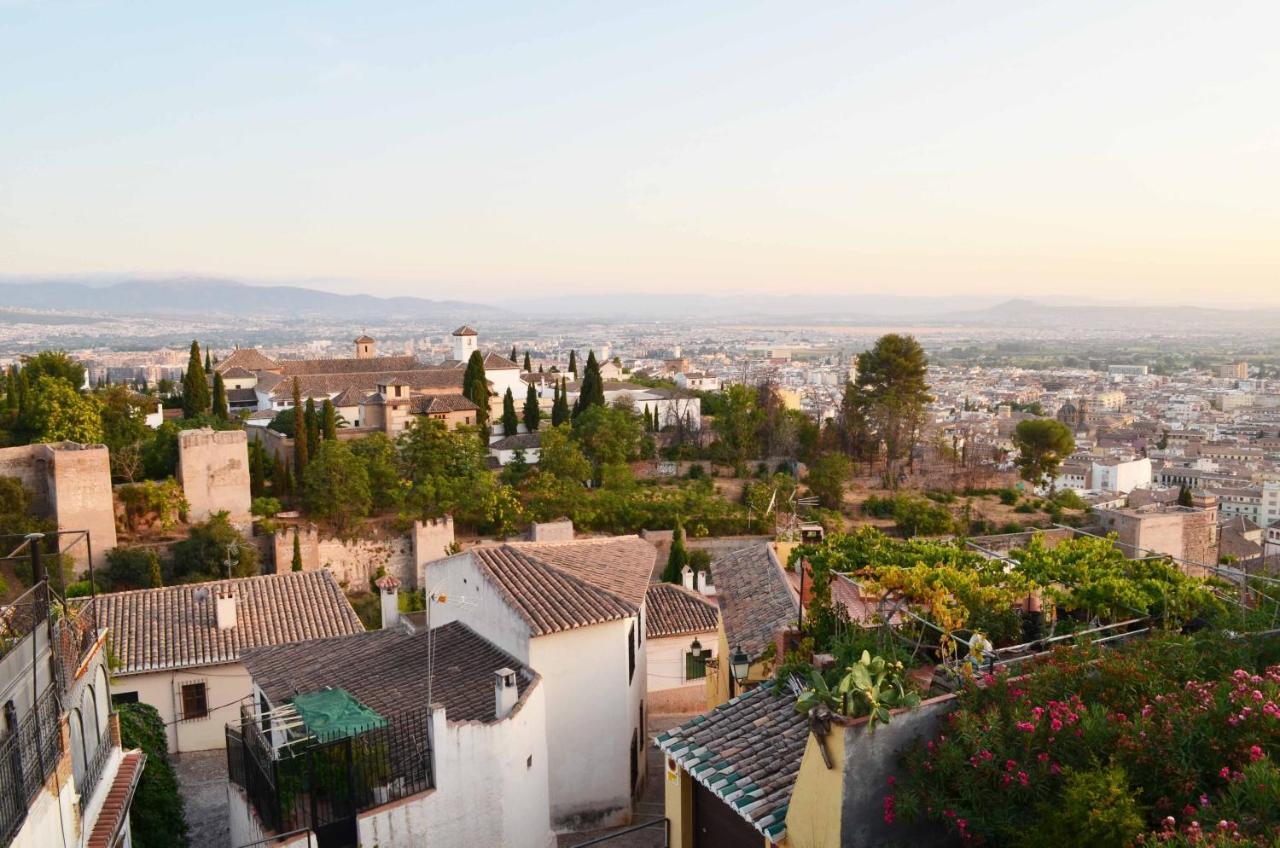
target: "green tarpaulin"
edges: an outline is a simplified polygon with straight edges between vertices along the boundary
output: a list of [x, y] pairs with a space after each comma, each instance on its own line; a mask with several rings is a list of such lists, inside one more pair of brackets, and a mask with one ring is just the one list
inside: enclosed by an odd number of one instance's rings
[[321, 691], [297, 695], [291, 701], [305, 723], [308, 732], [323, 741], [358, 735], [369, 730], [387, 726], [387, 721], [380, 714], [360, 702], [344, 689], [327, 689]]

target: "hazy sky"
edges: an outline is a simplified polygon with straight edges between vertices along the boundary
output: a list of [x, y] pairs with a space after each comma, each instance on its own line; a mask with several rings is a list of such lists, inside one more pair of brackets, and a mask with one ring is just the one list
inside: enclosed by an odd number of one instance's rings
[[333, 287], [431, 296], [623, 290], [1078, 293], [1088, 296], [1280, 302], [1280, 2], [1122, 2], [743, 2], [398, 3], [248, 2], [72, 3], [0, 0], [0, 273], [190, 272], [258, 281], [324, 279]]

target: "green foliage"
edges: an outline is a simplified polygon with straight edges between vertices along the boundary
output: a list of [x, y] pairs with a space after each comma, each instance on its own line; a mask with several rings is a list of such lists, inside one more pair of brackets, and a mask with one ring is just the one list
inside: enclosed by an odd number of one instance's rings
[[365, 465], [345, 442], [333, 440], [321, 441], [317, 453], [307, 466], [302, 479], [302, 502], [305, 509], [313, 515], [333, 522], [338, 532], [344, 534], [350, 531], [356, 521], [368, 515], [373, 505], [368, 474]]
[[318, 453], [321, 439], [321, 429], [320, 418], [313, 397], [308, 397], [304, 405], [303, 422], [305, 429], [309, 456], [309, 460]]
[[756, 392], [745, 385], [735, 384], [723, 392], [723, 408], [714, 418], [714, 429], [717, 435], [716, 449], [721, 458], [737, 470], [743, 467], [746, 460], [759, 455], [760, 447], [759, 434], [765, 420], [763, 411], [757, 406]]
[[300, 538], [300, 533], [295, 530], [293, 536], [291, 566], [291, 571], [295, 572], [299, 572], [303, 571], [303, 559], [301, 551]]
[[182, 488], [174, 479], [170, 478], [162, 482], [150, 480], [118, 487], [116, 493], [124, 508], [124, 523], [127, 529], [136, 532], [146, 529], [156, 529], [162, 531], [172, 530], [188, 507]]
[[81, 364], [72, 360], [64, 350], [48, 350], [23, 358], [21, 371], [28, 386], [34, 386], [40, 378], [45, 376], [63, 381], [74, 389], [78, 390], [85, 385], [85, 369]]
[[573, 376], [576, 381], [578, 374], [576, 359], [576, 350], [571, 349], [569, 354], [568, 369], [567, 369]]
[[323, 402], [320, 414], [320, 431], [322, 436], [325, 440], [332, 441], [338, 438], [339, 417], [333, 404], [331, 399], [326, 398]]
[[400, 507], [403, 503], [407, 486], [401, 479], [397, 466], [399, 456], [395, 443], [383, 433], [375, 433], [364, 438], [348, 442], [352, 452], [364, 466], [367, 475], [373, 509], [378, 510]]
[[224, 421], [228, 419], [229, 415], [229, 404], [224, 380], [221, 373], [214, 371], [213, 384], [212, 407], [212, 414], [216, 417]]
[[502, 423], [504, 436], [512, 436], [517, 434], [519, 421], [516, 411], [514, 397], [511, 388], [508, 387], [503, 398], [503, 404]]
[[661, 578], [666, 582], [678, 584], [682, 582], [682, 570], [689, 562], [689, 555], [685, 546], [685, 534], [682, 524], [677, 522], [673, 535], [667, 562]]
[[256, 517], [263, 518], [271, 518], [282, 511], [283, 507], [281, 503], [277, 498], [271, 497], [259, 497], [252, 499], [250, 513]]
[[822, 455], [810, 466], [804, 483], [813, 495], [817, 496], [822, 507], [829, 509], [838, 510], [842, 508], [846, 485], [853, 472], [853, 464], [847, 456], [835, 452]]
[[903, 493], [885, 497], [871, 496], [861, 506], [866, 514], [879, 518], [892, 518], [901, 532], [906, 536], [925, 535], [941, 535], [953, 532], [957, 525], [949, 510], [927, 498]]
[[694, 573], [703, 572], [710, 573], [711, 557], [710, 552], [702, 548], [690, 550], [689, 554], [688, 565]]
[[[531, 382], [527, 388], [525, 401], [522, 412], [522, 419], [527, 431], [531, 433], [539, 429], [541, 414], [536, 387]], [[529, 358], [526, 351], [526, 363]]]
[[202, 361], [198, 341], [192, 341], [188, 365], [182, 381], [182, 407], [184, 417], [191, 418], [211, 412], [211, 404], [207, 374]]
[[154, 400], [139, 396], [125, 386], [111, 386], [97, 391], [103, 435], [102, 442], [109, 448], [113, 477], [131, 483], [144, 473], [143, 447], [153, 436], [153, 432], [146, 422], [146, 416], [154, 407]]
[[171, 558], [165, 580], [166, 584], [207, 581], [227, 578], [227, 561], [230, 556], [231, 577], [255, 576], [258, 572], [258, 549], [247, 543], [243, 536], [231, 525], [226, 512], [219, 512], [205, 522], [191, 526], [188, 538], [173, 545]]
[[1065, 771], [1061, 797], [1042, 802], [1043, 829], [1040, 834], [1045, 843], [1058, 845], [1077, 844], [1095, 846], [1099, 848], [1128, 848], [1145, 829], [1145, 823], [1124, 769], [1115, 765], [1106, 767], [1071, 769]]
[[156, 429], [151, 438], [143, 443], [141, 457], [145, 476], [151, 479], [165, 479], [173, 476], [177, 473], [178, 451], [178, 436], [182, 428], [174, 421], [165, 421]]
[[294, 407], [278, 411], [267, 426], [270, 429], [283, 434], [291, 438], [295, 436], [296, 428], [296, 416]]
[[797, 699], [796, 708], [798, 712], [806, 713], [823, 704], [838, 714], [848, 717], [868, 716], [870, 728], [891, 722], [891, 710], [916, 707], [920, 702], [919, 696], [908, 688], [904, 665], [900, 662], [887, 662], [881, 656], [872, 657], [868, 651], [864, 651], [858, 661], [848, 666], [833, 687], [829, 687], [823, 677], [815, 669], [810, 676], [811, 688], [806, 689]]
[[167, 734], [163, 720], [155, 708], [145, 703], [119, 704], [116, 708], [119, 718], [122, 748], [139, 748], [147, 755], [146, 765], [139, 780], [130, 811], [133, 843], [138, 848], [184, 848], [189, 845], [188, 827], [175, 773], [167, 749]]
[[480, 408], [477, 413], [477, 426], [482, 434], [487, 434], [488, 428], [490, 392], [484, 366], [484, 356], [477, 350], [472, 352], [465, 369], [463, 381], [463, 394]]
[[839, 426], [846, 448], [857, 457], [872, 458], [882, 443], [887, 464], [892, 464], [909, 454], [918, 437], [926, 406], [931, 399], [926, 381], [928, 361], [919, 343], [910, 335], [888, 334], [879, 338], [873, 348], [857, 356], [857, 380], [846, 385]]
[[300, 380], [295, 376], [292, 383], [294, 456], [294, 478], [300, 482], [309, 460], [311, 446], [305, 419], [305, 413], [301, 397]]
[[[594, 407], [603, 406], [605, 402], [603, 381], [598, 362], [594, 355], [594, 351], [590, 351], [581, 383], [579, 389], [579, 395], [575, 405], [573, 413], [575, 420], [581, 415]], [[571, 370], [573, 361], [571, 352]]]
[[527, 349], [524, 354], [523, 363], [523, 372], [528, 373], [532, 373], [532, 368], [530, 359], [530, 355]]
[[155, 550], [147, 548], [124, 546], [117, 546], [106, 553], [106, 568], [98, 570], [96, 576], [100, 585], [107, 591], [121, 591], [135, 589], [157, 588], [162, 585], [160, 558]]
[[1041, 418], [1021, 421], [1015, 429], [1012, 440], [1019, 453], [1016, 461], [1022, 477], [1034, 486], [1039, 486], [1047, 480], [1052, 481], [1063, 460], [1075, 450], [1074, 436], [1068, 427], [1055, 419]]
[[95, 396], [82, 394], [68, 382], [60, 378], [42, 375], [31, 386], [26, 425], [34, 442], [52, 442], [69, 441], [85, 444], [102, 444], [104, 437], [100, 402]]
[[632, 461], [639, 458], [643, 429], [638, 418], [633, 412], [599, 404], [592, 404], [583, 409], [574, 419], [572, 432], [575, 439], [580, 444], [585, 455], [594, 467], [597, 481], [602, 466]]

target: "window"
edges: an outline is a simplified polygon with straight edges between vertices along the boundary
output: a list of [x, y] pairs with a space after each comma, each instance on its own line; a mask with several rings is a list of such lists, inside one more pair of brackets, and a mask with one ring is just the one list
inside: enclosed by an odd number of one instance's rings
[[116, 706], [123, 704], [135, 704], [139, 702], [138, 691], [132, 691], [126, 692], [115, 693], [111, 695], [112, 704]]
[[711, 657], [711, 649], [704, 649], [697, 652], [689, 651], [685, 653], [685, 681], [702, 679], [706, 677], [707, 660]]
[[634, 678], [634, 674], [636, 662], [635, 647], [635, 626], [633, 622], [629, 632], [628, 638], [629, 684]]
[[206, 689], [205, 683], [201, 682], [183, 684], [181, 690], [182, 720], [193, 720], [207, 717], [208, 711]]

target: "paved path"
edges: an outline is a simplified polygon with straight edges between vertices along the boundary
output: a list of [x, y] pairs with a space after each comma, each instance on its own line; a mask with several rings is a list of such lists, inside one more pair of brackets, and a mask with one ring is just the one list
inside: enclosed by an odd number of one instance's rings
[[[648, 716], [646, 756], [646, 780], [643, 792], [636, 805], [635, 824], [665, 817], [664, 798], [665, 767], [662, 754], [653, 743], [653, 739], [660, 733], [687, 720], [692, 716], [682, 715]], [[600, 848], [661, 848], [664, 844], [665, 831], [660, 825], [653, 828], [617, 837], [602, 844]], [[568, 848], [587, 840], [606, 835], [623, 827], [585, 832], [563, 834], [558, 837], [558, 848]]]
[[190, 848], [231, 848], [228, 818], [226, 755], [224, 749], [173, 755], [174, 766], [190, 829]]

